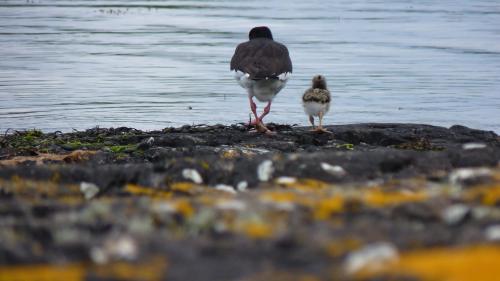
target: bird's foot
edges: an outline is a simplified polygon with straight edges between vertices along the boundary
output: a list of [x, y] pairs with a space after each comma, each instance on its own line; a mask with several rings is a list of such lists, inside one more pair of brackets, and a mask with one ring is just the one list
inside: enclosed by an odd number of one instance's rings
[[316, 128], [311, 130], [311, 132], [318, 133], [324, 133], [333, 134], [333, 133], [327, 130], [322, 127], [318, 127]]
[[265, 133], [267, 135], [275, 135], [275, 132], [274, 132], [270, 130], [261, 122], [260, 122], [255, 125], [255, 129], [260, 133]]

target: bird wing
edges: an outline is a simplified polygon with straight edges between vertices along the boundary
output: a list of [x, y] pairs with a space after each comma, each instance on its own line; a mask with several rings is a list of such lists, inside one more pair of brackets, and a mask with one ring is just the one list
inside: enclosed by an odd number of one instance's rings
[[254, 39], [238, 45], [232, 58], [230, 66], [231, 70], [241, 71], [250, 75], [250, 79], [257, 79], [274, 78], [283, 73], [292, 72], [292, 65], [288, 50], [284, 45], [269, 39]]

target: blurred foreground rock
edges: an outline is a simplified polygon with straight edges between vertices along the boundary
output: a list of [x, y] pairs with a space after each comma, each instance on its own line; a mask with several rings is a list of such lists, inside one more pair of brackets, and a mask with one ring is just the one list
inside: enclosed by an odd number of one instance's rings
[[80, 132], [44, 134], [38, 131], [11, 132], [0, 139], [0, 280], [430, 280], [478, 280], [478, 269], [487, 276], [500, 275], [500, 269], [490, 261], [500, 259], [500, 139], [495, 133], [455, 126], [449, 128], [410, 124], [369, 124], [326, 126], [333, 134], [309, 133], [309, 128], [270, 124], [276, 135], [268, 136], [251, 132], [243, 125], [187, 126], [147, 132], [129, 128], [106, 129], [98, 128]]

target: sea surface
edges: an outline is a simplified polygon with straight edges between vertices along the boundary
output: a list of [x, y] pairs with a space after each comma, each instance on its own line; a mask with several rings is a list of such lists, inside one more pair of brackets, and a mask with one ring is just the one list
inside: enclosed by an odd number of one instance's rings
[[[500, 132], [500, 1], [472, 0], [409, 1], [387, 0], [372, 1], [358, 0], [341, 1], [305, 0], [276, 1], [272, 0], [164, 1], [39, 0], [19, 1], [0, 0], [0, 130], [37, 128], [46, 131], [70, 131], [96, 127], [112, 127], [125, 126], [148, 130], [187, 124], [205, 124], [247, 122], [250, 113], [246, 92], [235, 81], [229, 70], [229, 62], [237, 44], [247, 39], [249, 29], [254, 26], [266, 25], [270, 27], [276, 40], [288, 46], [294, 67], [292, 78], [274, 101], [271, 113], [264, 121], [306, 125], [308, 120], [301, 107], [301, 96], [315, 74], [325, 74], [333, 97], [333, 104], [325, 119], [325, 124], [338, 124], [368, 122], [410, 122], [449, 126], [457, 124]], [[265, 104], [258, 104], [261, 111]]]

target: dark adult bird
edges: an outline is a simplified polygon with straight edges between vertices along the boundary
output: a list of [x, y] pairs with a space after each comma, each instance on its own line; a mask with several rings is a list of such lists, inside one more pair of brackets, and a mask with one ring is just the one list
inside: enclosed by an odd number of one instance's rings
[[[263, 26], [252, 28], [249, 33], [249, 40], [238, 45], [231, 60], [230, 69], [235, 73], [235, 78], [242, 87], [247, 89], [251, 110], [255, 119], [249, 125], [254, 125], [259, 132], [272, 133], [264, 124], [262, 120], [270, 111], [272, 101], [278, 92], [283, 89], [292, 71], [292, 65], [288, 50], [286, 46], [273, 40], [271, 30], [267, 27]], [[268, 102], [262, 114], [258, 116], [256, 111], [257, 107], [253, 100], [253, 97], [262, 102]]]
[[[303, 95], [302, 100], [305, 113], [309, 116], [309, 120], [313, 128], [313, 131], [320, 132], [329, 132], [322, 127], [322, 120], [325, 114], [329, 111], [331, 98], [330, 92], [327, 88], [326, 80], [324, 76], [320, 75], [315, 75], [312, 80], [312, 85]], [[319, 126], [315, 129], [314, 120], [315, 115], [319, 118]]]

